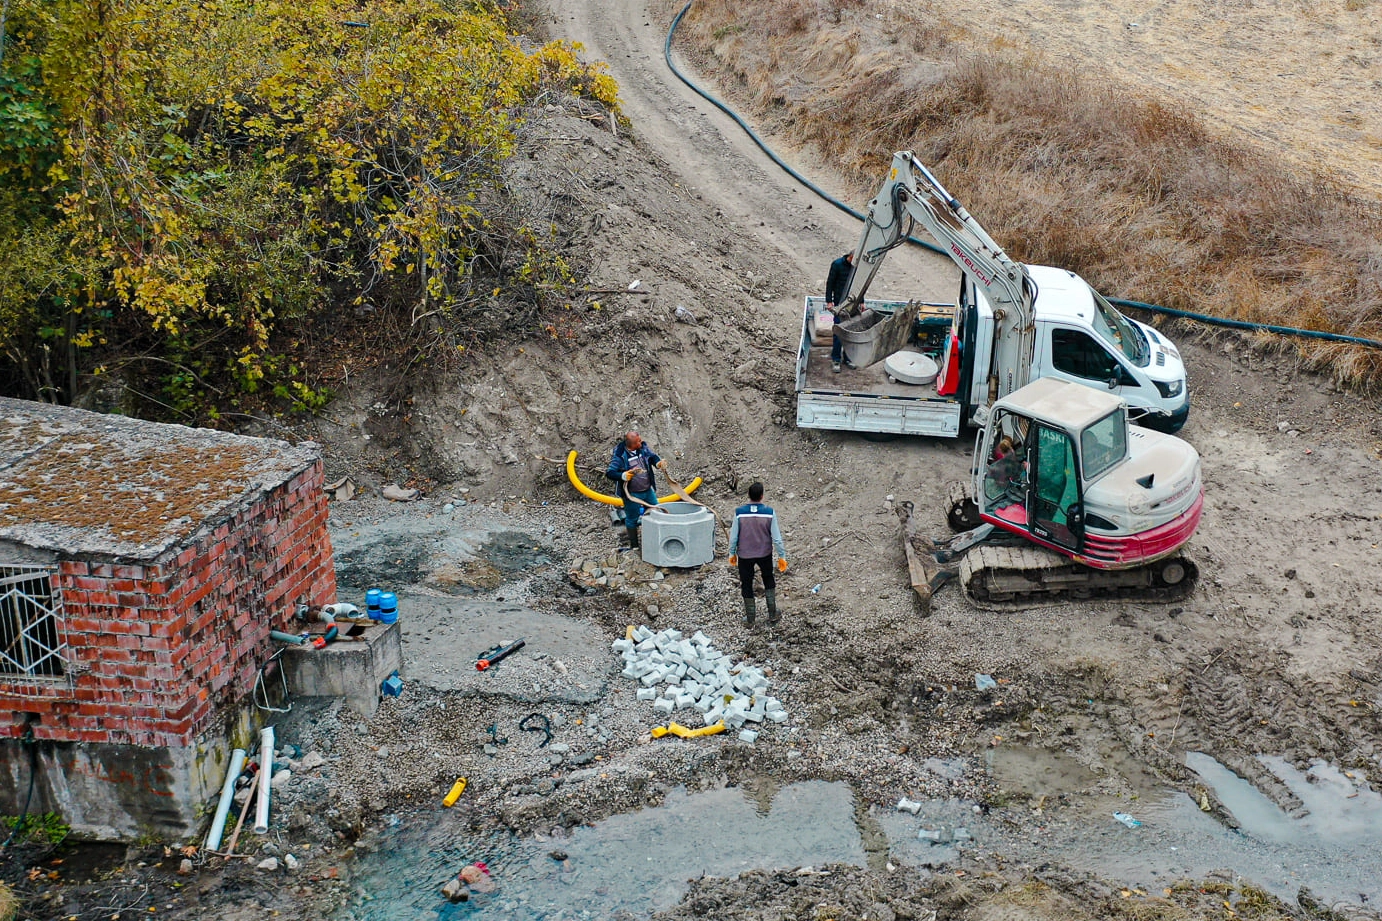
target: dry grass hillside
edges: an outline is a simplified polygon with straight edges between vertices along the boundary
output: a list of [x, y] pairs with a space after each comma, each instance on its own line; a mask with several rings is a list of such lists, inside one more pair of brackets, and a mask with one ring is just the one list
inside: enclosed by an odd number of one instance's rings
[[[1223, 128], [1222, 123], [1150, 84], [1133, 85], [1094, 68], [1059, 62], [1000, 40], [976, 40], [977, 30], [958, 28], [922, 9], [865, 0], [777, 0], [753, 4], [696, 0], [681, 29], [680, 46], [723, 77], [739, 104], [844, 172], [856, 185], [855, 206], [868, 199], [894, 149], [912, 148], [1018, 259], [1066, 265], [1115, 295], [1213, 315], [1382, 339], [1382, 214], [1375, 201]], [[1382, 374], [1382, 351], [1293, 339], [1301, 363], [1352, 386], [1374, 386]], [[664, 2], [662, 12], [673, 13], [681, 4]]]

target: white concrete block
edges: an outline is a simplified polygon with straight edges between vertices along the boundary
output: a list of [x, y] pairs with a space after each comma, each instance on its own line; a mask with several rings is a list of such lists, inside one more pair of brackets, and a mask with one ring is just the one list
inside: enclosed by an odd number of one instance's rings
[[703, 725], [710, 726], [715, 724], [721, 720], [720, 715], [709, 712], [703, 715]]
[[655, 700], [657, 697], [657, 692], [655, 688], [647, 687], [649, 688], [639, 688], [636, 692], [636, 696], [638, 700], [645, 701]]
[[661, 713], [668, 714], [672, 713], [675, 708], [673, 701], [666, 698], [660, 698], [655, 700], [653, 706], [655, 710]]
[[739, 734], [738, 738], [742, 741], [752, 744], [756, 742], [758, 735], [756, 731], [745, 729]]
[[676, 709], [686, 709], [692, 707], [695, 702], [695, 698], [691, 695], [683, 693], [674, 698], [674, 702]]
[[765, 714], [766, 719], [774, 723], [781, 723], [786, 721], [788, 717], [786, 710], [778, 710], [776, 711], [770, 711]]
[[711, 644], [710, 639], [702, 631], [698, 630], [691, 638], [691, 642], [696, 645], [704, 647]]
[[694, 702], [694, 708], [703, 714], [707, 713], [711, 710], [713, 703], [709, 697], [703, 697]]
[[640, 642], [648, 638], [653, 635], [653, 631], [649, 627], [642, 625], [635, 628], [634, 633], [635, 641]]
[[683, 635], [679, 630], [668, 628], [664, 633], [669, 642], [681, 641]]
[[618, 638], [611, 645], [612, 650], [617, 653], [625, 653], [633, 650], [634, 643], [625, 638]]
[[640, 683], [647, 687], [651, 687], [657, 684], [661, 683], [662, 677], [659, 671], [654, 670], [646, 673], [639, 678]]

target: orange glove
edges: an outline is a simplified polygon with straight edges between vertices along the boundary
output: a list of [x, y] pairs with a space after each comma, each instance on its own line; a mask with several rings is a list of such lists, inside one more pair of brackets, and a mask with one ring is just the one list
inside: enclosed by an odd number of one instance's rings
[[634, 471], [631, 469], [625, 471], [622, 475], [623, 481], [627, 482], [631, 480], [634, 475]]
[[660, 460], [656, 465], [657, 468], [666, 472], [667, 466], [666, 460]]
[[785, 573], [788, 568], [788, 561], [784, 558], [779, 558], [776, 565], [779, 572]]
[[730, 555], [728, 559], [728, 563], [730, 567], [737, 567], [738, 559], [737, 555]]

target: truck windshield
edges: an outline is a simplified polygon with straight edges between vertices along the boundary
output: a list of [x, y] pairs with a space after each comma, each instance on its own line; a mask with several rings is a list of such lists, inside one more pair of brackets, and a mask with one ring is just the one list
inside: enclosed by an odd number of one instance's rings
[[1090, 289], [1095, 307], [1094, 328], [1102, 338], [1112, 345], [1139, 367], [1146, 366], [1150, 359], [1150, 350], [1141, 331], [1117, 310], [1101, 295], [1091, 287]]
[[1127, 426], [1124, 409], [1120, 408], [1085, 428], [1080, 436], [1081, 464], [1084, 480], [1090, 482], [1121, 461], [1127, 452], [1126, 432]]

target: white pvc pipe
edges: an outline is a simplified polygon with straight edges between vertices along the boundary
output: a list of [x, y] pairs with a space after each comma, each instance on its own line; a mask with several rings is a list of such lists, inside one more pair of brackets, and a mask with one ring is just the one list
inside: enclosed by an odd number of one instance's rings
[[266, 834], [269, 829], [269, 814], [274, 746], [274, 727], [266, 727], [261, 734], [261, 755], [259, 785], [259, 795], [257, 803], [254, 831], [257, 834]]
[[229, 810], [233, 802], [236, 781], [241, 773], [246, 759], [246, 750], [237, 748], [233, 753], [210, 831], [207, 838], [205, 849], [214, 852], [219, 850]]

